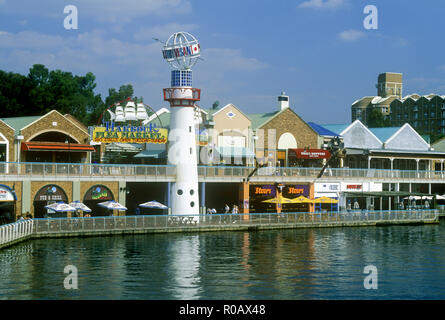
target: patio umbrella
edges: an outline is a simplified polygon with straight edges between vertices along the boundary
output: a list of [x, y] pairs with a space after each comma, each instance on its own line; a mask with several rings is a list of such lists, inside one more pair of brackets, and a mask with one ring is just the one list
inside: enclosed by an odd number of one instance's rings
[[69, 205], [63, 202], [59, 202], [48, 205], [47, 204], [44, 208], [52, 210], [56, 212], [71, 212], [76, 211], [76, 209]]
[[109, 200], [111, 201], [101, 202], [103, 203], [98, 203], [98, 205], [107, 209], [112, 210], [126, 211], [128, 209], [119, 203], [113, 200]]
[[320, 197], [313, 200], [314, 203], [337, 203], [340, 201], [338, 200], [327, 197], [323, 196], [324, 197]]
[[91, 212], [92, 210], [84, 204], [78, 200], [71, 202], [69, 205], [77, 210], [80, 210], [84, 212]]
[[156, 201], [149, 201], [151, 202], [142, 203], [144, 204], [139, 204], [140, 207], [145, 208], [165, 209], [168, 209], [168, 207], [161, 203]]
[[292, 202], [295, 203], [312, 203], [313, 201], [301, 195], [301, 196], [298, 197], [293, 199]]
[[442, 195], [436, 195], [436, 199], [439, 200], [445, 200], [445, 195], [440, 196]]
[[[289, 203], [293, 203], [293, 200], [288, 198], [282, 197], [280, 199], [280, 203], [284, 204]], [[264, 203], [277, 203], [278, 199], [277, 198], [273, 198], [271, 199], [270, 199], [262, 201]]]

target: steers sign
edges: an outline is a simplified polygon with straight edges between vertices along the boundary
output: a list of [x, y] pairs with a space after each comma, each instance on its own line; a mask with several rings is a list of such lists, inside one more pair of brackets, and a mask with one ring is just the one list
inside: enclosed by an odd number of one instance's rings
[[289, 149], [288, 152], [289, 157], [294, 157], [302, 159], [327, 159], [331, 157], [331, 155], [329, 151], [321, 149]]

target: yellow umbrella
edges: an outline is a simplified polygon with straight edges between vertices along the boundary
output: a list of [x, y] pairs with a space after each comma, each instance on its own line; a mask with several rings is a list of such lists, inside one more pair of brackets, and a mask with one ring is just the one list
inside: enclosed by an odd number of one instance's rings
[[315, 203], [337, 203], [340, 201], [338, 200], [337, 200], [323, 196], [324, 197], [317, 198], [312, 201]]
[[[280, 203], [293, 203], [293, 200], [292, 199], [284, 198], [286, 197], [281, 197], [281, 199]], [[277, 203], [278, 199], [277, 198], [274, 198], [270, 199], [262, 201], [262, 202], [267, 203]]]
[[293, 201], [291, 202], [296, 203], [312, 203], [312, 200], [309, 199], [303, 196], [300, 196], [291, 200]]

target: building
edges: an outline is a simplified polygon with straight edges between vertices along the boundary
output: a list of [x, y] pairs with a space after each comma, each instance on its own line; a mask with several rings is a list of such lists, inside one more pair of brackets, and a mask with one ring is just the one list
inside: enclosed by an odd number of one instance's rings
[[403, 88], [402, 75], [403, 74], [386, 72], [379, 75], [377, 85], [376, 83], [377, 92], [377, 96], [367, 96], [353, 102], [351, 108], [351, 117], [352, 121], [359, 120], [367, 126], [370, 122], [370, 115], [373, 110], [377, 110], [381, 112], [384, 117], [388, 118], [390, 113], [390, 103], [396, 99], [402, 99]]
[[373, 126], [370, 113], [378, 111], [382, 114], [386, 124], [395, 127], [399, 127], [408, 122], [414, 129], [422, 135], [430, 135], [433, 141], [445, 134], [445, 95], [430, 94], [422, 96], [414, 93], [403, 97], [403, 87], [402, 74], [398, 73], [383, 73], [378, 76], [377, 91], [377, 96], [367, 96], [357, 100], [351, 105], [351, 121], [359, 120], [364, 124], [368, 126]]

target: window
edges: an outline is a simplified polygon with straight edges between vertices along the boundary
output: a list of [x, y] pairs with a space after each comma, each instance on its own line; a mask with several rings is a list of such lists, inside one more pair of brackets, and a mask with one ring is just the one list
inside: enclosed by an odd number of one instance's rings
[[183, 193], [182, 189], [178, 189], [177, 192], [178, 195], [182, 195]]

